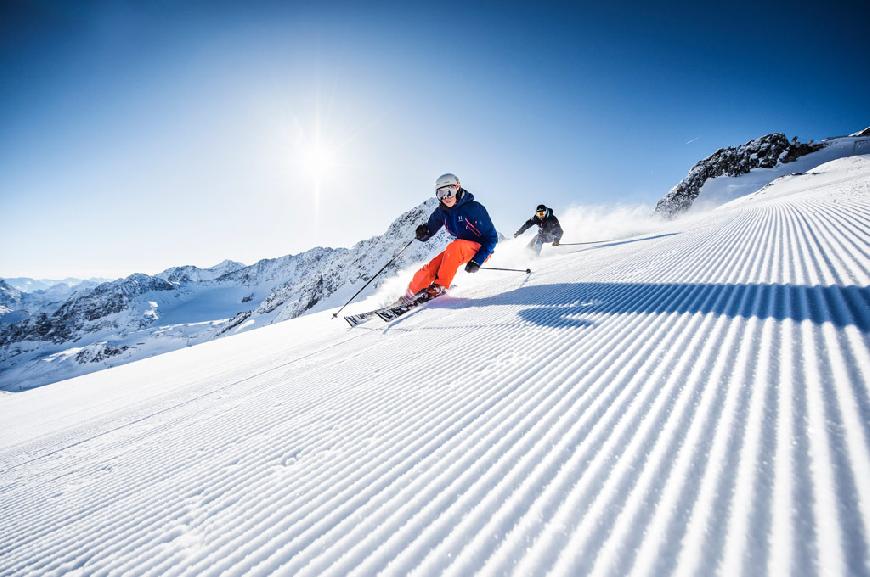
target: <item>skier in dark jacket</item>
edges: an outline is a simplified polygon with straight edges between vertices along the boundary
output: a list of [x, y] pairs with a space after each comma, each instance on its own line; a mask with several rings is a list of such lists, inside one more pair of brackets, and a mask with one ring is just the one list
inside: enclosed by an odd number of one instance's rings
[[562, 237], [564, 233], [558, 220], [553, 213], [552, 209], [541, 204], [536, 207], [535, 216], [525, 222], [521, 228], [514, 234], [514, 238], [518, 237], [535, 224], [540, 227], [537, 236], [528, 244], [529, 249], [534, 251], [536, 255], [540, 255], [543, 243], [552, 242], [552, 246], [559, 246]]
[[451, 236], [456, 237], [446, 248], [416, 273], [408, 287], [405, 297], [410, 297], [425, 290], [433, 297], [443, 294], [450, 285], [459, 267], [464, 263], [466, 272], [475, 273], [493, 252], [498, 240], [498, 235], [485, 208], [475, 200], [473, 195], [461, 187], [459, 180], [455, 175], [448, 173], [436, 179], [436, 196], [440, 201], [439, 206], [432, 213], [427, 223], [421, 224], [417, 227], [416, 238], [423, 242], [428, 241], [443, 225]]

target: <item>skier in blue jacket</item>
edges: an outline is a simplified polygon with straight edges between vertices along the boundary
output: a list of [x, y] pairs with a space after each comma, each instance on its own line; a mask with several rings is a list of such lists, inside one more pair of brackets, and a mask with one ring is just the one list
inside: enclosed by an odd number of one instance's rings
[[446, 248], [416, 273], [409, 285], [406, 296], [412, 296], [425, 290], [431, 298], [443, 294], [450, 285], [459, 267], [464, 263], [466, 272], [475, 273], [493, 252], [498, 240], [498, 235], [486, 210], [474, 197], [471, 193], [461, 187], [460, 180], [453, 174], [447, 173], [436, 179], [436, 196], [440, 201], [439, 205], [430, 216], [428, 222], [417, 226], [416, 238], [424, 243], [443, 226], [456, 239], [449, 243]]

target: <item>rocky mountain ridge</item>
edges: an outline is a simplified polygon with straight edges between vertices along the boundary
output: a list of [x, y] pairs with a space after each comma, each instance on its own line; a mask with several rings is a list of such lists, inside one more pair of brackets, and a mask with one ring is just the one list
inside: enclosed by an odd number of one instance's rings
[[822, 149], [826, 143], [800, 143], [795, 136], [790, 142], [783, 133], [772, 133], [749, 141], [740, 146], [720, 148], [711, 155], [697, 163], [691, 168], [687, 176], [670, 190], [656, 205], [655, 212], [667, 217], [673, 217], [689, 209], [705, 184], [710, 179], [722, 176], [737, 176], [748, 173], [755, 168], [771, 168], [781, 163], [793, 162], [800, 157]]

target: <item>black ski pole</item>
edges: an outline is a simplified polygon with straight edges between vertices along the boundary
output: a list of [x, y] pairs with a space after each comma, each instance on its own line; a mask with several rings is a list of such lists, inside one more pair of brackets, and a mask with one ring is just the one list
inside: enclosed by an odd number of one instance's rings
[[524, 269], [503, 268], [497, 267], [481, 267], [481, 270], [498, 270], [502, 271], [521, 272], [528, 274], [531, 274], [532, 270], [528, 268]]
[[393, 258], [388, 262], [363, 285], [341, 308], [333, 314], [333, 318], [337, 318], [338, 314], [357, 296], [382, 272], [391, 264], [410, 246], [414, 239], [411, 239], [401, 250], [397, 252]]
[[605, 242], [609, 242], [609, 240], [600, 240], [598, 241], [579, 242], [577, 243], [561, 243], [558, 245], [554, 245], [557, 246], [574, 246], [591, 244], [595, 244]]

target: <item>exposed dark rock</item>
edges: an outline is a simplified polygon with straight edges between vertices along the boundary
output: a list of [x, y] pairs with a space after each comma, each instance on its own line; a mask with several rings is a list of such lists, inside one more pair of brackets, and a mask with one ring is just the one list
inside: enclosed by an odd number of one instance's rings
[[224, 334], [239, 326], [246, 320], [251, 316], [252, 312], [251, 310], [238, 313], [231, 318], [228, 322], [226, 326], [216, 333], [216, 337]]
[[772, 133], [753, 140], [737, 147], [721, 148], [710, 156], [694, 165], [686, 177], [669, 191], [656, 205], [655, 212], [671, 218], [689, 209], [708, 179], [723, 176], [737, 176], [748, 173], [755, 168], [771, 168], [780, 163], [792, 162], [800, 157], [823, 148], [825, 144], [799, 143], [796, 137], [789, 141], [782, 133]]
[[100, 344], [83, 349], [76, 354], [76, 361], [82, 364], [87, 363], [97, 363], [112, 357], [116, 356], [129, 349], [127, 345], [118, 346], [114, 346], [107, 343], [100, 343]]

